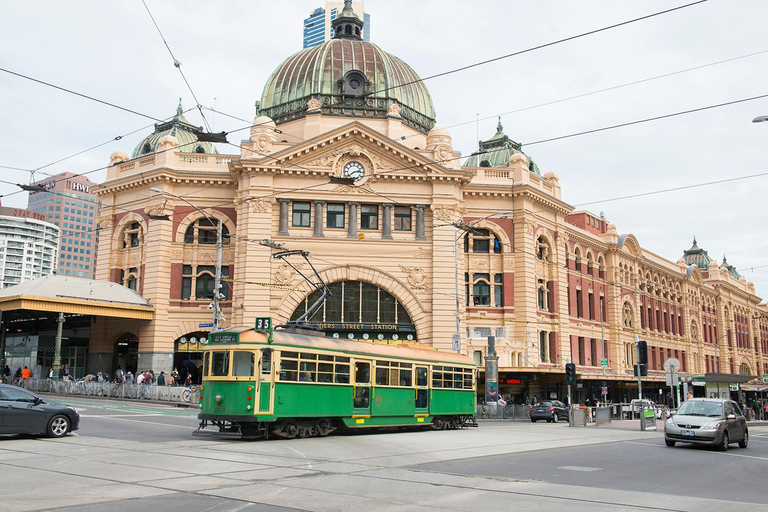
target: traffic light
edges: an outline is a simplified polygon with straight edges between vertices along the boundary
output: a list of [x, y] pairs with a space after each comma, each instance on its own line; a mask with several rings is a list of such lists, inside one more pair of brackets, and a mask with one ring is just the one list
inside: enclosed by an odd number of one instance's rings
[[[647, 365], [643, 364], [639, 365], [640, 371], [640, 376], [647, 376]], [[638, 365], [634, 365], [634, 375], [638, 377]]]
[[648, 361], [647, 348], [647, 342], [642, 340], [638, 341], [638, 365], [647, 365]]
[[566, 383], [570, 385], [574, 384], [576, 379], [576, 365], [573, 363], [567, 363], [565, 366]]

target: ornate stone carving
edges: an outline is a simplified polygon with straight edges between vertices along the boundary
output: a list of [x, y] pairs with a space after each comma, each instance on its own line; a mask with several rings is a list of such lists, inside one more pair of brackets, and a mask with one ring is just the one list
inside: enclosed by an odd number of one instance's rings
[[625, 327], [633, 327], [633, 317], [634, 315], [632, 305], [628, 302], [624, 304], [623, 311], [623, 322]]
[[252, 213], [266, 213], [271, 212], [273, 205], [275, 202], [275, 198], [254, 198], [249, 201], [249, 207]]
[[390, 116], [400, 118], [401, 116], [401, 108], [398, 103], [394, 103], [388, 107], [387, 111], [387, 115]]
[[444, 205], [435, 207], [433, 204], [432, 209], [434, 213], [434, 216], [443, 221], [449, 222], [457, 219], [459, 214], [455, 208]]
[[427, 284], [427, 276], [424, 270], [419, 267], [409, 267], [402, 265], [400, 265], [401, 270], [407, 274], [407, 280], [411, 288], [415, 291], [422, 291], [426, 290]]
[[322, 103], [318, 100], [315, 98], [310, 98], [307, 102], [307, 109], [308, 113], [320, 111], [322, 107]]
[[166, 201], [160, 204], [151, 205], [147, 206], [144, 210], [147, 215], [158, 216], [168, 215], [172, 215], [175, 208]]
[[377, 169], [390, 170], [395, 169], [395, 166], [390, 162], [378, 156], [374, 156], [372, 159]]
[[333, 167], [338, 157], [332, 154], [329, 154], [318, 158], [307, 163], [306, 166], [319, 167]]
[[475, 268], [480, 271], [484, 272], [488, 270], [488, 265], [486, 262], [482, 261], [477, 261], [475, 264]]
[[173, 249], [171, 252], [171, 261], [175, 261], [177, 262], [182, 260], [183, 258], [183, 250], [181, 249]]
[[97, 218], [97, 223], [102, 231], [111, 231], [114, 226], [114, 219], [113, 215], [105, 215]]
[[433, 254], [433, 252], [431, 249], [427, 249], [422, 247], [419, 247], [416, 253], [415, 257], [418, 258], [422, 258], [431, 259]]
[[275, 278], [280, 284], [285, 285], [290, 284], [293, 280], [296, 273], [288, 264], [284, 263], [276, 270], [275, 274]]

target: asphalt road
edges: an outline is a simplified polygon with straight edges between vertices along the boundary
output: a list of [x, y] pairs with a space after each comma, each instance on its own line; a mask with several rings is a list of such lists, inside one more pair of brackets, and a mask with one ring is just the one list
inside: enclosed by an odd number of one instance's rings
[[111, 511], [160, 510], [164, 512], [294, 510], [364, 510], [368, 512], [383, 510], [549, 510], [566, 507], [569, 511], [670, 510], [720, 511], [746, 506], [751, 510], [768, 510], [762, 482], [768, 469], [768, 426], [752, 426], [751, 446], [744, 451], [735, 446], [727, 453], [687, 447], [665, 448], [661, 433], [639, 432], [637, 422], [621, 422], [610, 427], [568, 428], [566, 424], [480, 421], [480, 427], [455, 431], [429, 431], [340, 435], [312, 439], [247, 441], [191, 435], [197, 425], [196, 410], [151, 404], [77, 397], [66, 400], [81, 412], [81, 429], [61, 440], [32, 436], [0, 436], [0, 511], [52, 510]]

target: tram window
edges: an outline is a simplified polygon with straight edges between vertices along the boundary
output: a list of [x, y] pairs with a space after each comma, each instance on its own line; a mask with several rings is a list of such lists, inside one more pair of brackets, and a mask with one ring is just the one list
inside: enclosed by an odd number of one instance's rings
[[[318, 364], [317, 382], [326, 383], [333, 383], [333, 373], [334, 367], [333, 363], [322, 363], [322, 362]], [[332, 361], [333, 357], [331, 356], [320, 356], [320, 358], [329, 357]]]
[[297, 352], [282, 352], [282, 357], [287, 358], [299, 359], [298, 358], [299, 356]]
[[239, 351], [235, 351], [233, 354], [233, 376], [243, 376], [252, 377], [254, 374], [254, 362], [255, 358], [253, 352]]
[[435, 388], [441, 388], [443, 387], [442, 383], [443, 379], [443, 367], [437, 366], [433, 367], [432, 378], [433, 382], [432, 387]]
[[[306, 382], [316, 382], [316, 375], [317, 363], [313, 362], [308, 362], [303, 360], [300, 362], [299, 377], [299, 381]], [[305, 356], [305, 354], [302, 354], [302, 360]]]
[[205, 351], [203, 359], [203, 376], [205, 377], [209, 376], [209, 359], [210, 353]]
[[[349, 375], [349, 364], [341, 364], [337, 363], [335, 367], [335, 383], [347, 384], [350, 382]], [[337, 361], [344, 360], [348, 361], [348, 358], [337, 358]]]
[[280, 380], [285, 381], [297, 381], [298, 373], [298, 361], [296, 360], [285, 359], [285, 352], [281, 359]]
[[355, 382], [358, 384], [368, 384], [370, 381], [370, 363], [366, 362], [361, 362], [357, 361], [359, 362], [355, 362]]
[[211, 359], [211, 376], [228, 376], [229, 372], [229, 351], [218, 351], [212, 352]]
[[471, 389], [473, 386], [473, 374], [472, 370], [468, 369], [464, 369], [464, 389]]
[[264, 349], [262, 352], [262, 357], [260, 365], [262, 374], [271, 374], [272, 358], [272, 349]]
[[416, 368], [417, 382], [417, 386], [422, 387], [426, 387], [428, 384], [428, 375], [427, 368], [419, 367]]
[[[389, 384], [388, 379], [388, 374], [389, 368], [385, 367], [377, 366], [375, 370], [375, 384], [378, 386], [385, 386]], [[377, 365], [381, 363], [377, 362]]]
[[400, 368], [400, 377], [399, 384], [400, 386], [411, 387], [412, 385], [412, 371], [410, 368], [406, 369]]

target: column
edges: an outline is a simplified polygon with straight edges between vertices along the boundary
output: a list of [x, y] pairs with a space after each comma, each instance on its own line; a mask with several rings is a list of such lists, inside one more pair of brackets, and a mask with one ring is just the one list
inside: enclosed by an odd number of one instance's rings
[[392, 203], [385, 203], [381, 206], [383, 207], [382, 228], [382, 239], [386, 239], [389, 240], [393, 239], [391, 232], [391, 223]]
[[415, 205], [416, 213], [416, 240], [426, 240], [425, 234], [424, 217], [424, 213], [425, 205]]
[[323, 237], [323, 210], [323, 206], [325, 202], [321, 200], [314, 200], [315, 209], [314, 224], [314, 228], [313, 237]]
[[357, 207], [360, 203], [354, 202], [348, 203], [349, 207], [348, 237], [349, 238], [357, 238], [358, 234], [357, 225]]
[[290, 199], [279, 199], [280, 204], [279, 227], [278, 236], [289, 236], [288, 226], [289, 212], [289, 207]]

